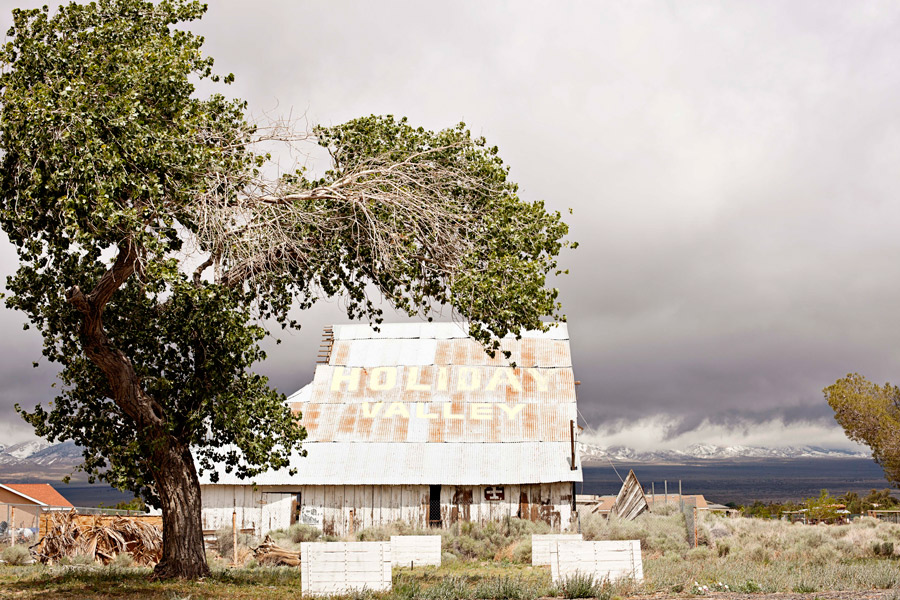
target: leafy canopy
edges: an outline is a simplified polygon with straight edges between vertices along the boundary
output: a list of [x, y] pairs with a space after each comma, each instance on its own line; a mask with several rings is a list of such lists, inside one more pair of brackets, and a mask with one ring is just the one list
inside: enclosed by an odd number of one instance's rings
[[852, 373], [824, 389], [825, 397], [835, 413], [835, 419], [843, 428], [850, 439], [867, 445], [871, 449], [873, 458], [884, 470], [886, 479], [896, 485], [900, 485], [900, 388], [889, 383], [882, 386], [871, 382], [859, 374]]
[[3, 152], [0, 180], [0, 216], [4, 230], [17, 248], [21, 267], [8, 281], [8, 306], [22, 310], [44, 335], [44, 357], [61, 365], [62, 390], [48, 411], [42, 407], [24, 416], [42, 436], [75, 440], [84, 450], [86, 471], [154, 498], [146, 462], [150, 442], [115, 402], [105, 375], [83, 355], [79, 334], [80, 317], [66, 299], [66, 290], [76, 285], [90, 289], [109, 268], [109, 258], [127, 244], [138, 250], [138, 273], [124, 281], [103, 312], [104, 326], [113, 344], [133, 362], [144, 390], [162, 406], [170, 434], [200, 449], [201, 465], [223, 460], [243, 475], [286, 464], [291, 450], [305, 435], [280, 395], [269, 389], [265, 378], [248, 371], [263, 355], [257, 345], [265, 333], [246, 308], [255, 298], [248, 290], [188, 280], [178, 257], [195, 223], [190, 209], [197, 194], [209, 185], [209, 173], [250, 170], [260, 159], [239, 143], [253, 131], [243, 120], [244, 104], [217, 95], [203, 100], [194, 98], [190, 77], [211, 77], [212, 60], [201, 56], [202, 38], [171, 28], [174, 24], [199, 18], [205, 9], [196, 2], [163, 2], [158, 5], [133, 0], [64, 6], [52, 18], [47, 10], [17, 10], [2, 54], [0, 140]]
[[461, 125], [438, 132], [412, 127], [405, 119], [371, 116], [333, 127], [316, 127], [310, 137], [331, 152], [333, 167], [317, 179], [300, 170], [268, 181], [270, 155], [257, 151], [259, 141], [299, 139], [281, 128], [261, 128], [245, 119], [246, 103], [217, 94], [198, 99], [193, 81], [221, 79], [212, 72], [213, 60], [201, 54], [202, 38], [176, 26], [200, 18], [207, 7], [187, 0], [101, 0], [87, 5], [68, 4], [52, 16], [47, 9], [14, 11], [0, 73], [0, 223], [17, 250], [21, 266], [8, 281], [8, 305], [23, 311], [44, 336], [44, 357], [61, 365], [61, 391], [50, 407], [23, 414], [41, 436], [74, 440], [84, 448], [86, 471], [154, 499], [146, 461], [155, 442], [115, 400], [109, 381], [83, 351], [79, 313], [67, 299], [67, 289], [92, 290], [116, 258], [135, 256], [134, 267], [102, 309], [103, 327], [112, 344], [133, 364], [141, 386], [165, 421], [168, 434], [194, 448], [201, 468], [215, 470], [220, 462], [244, 477], [284, 465], [306, 434], [283, 400], [251, 367], [265, 356], [259, 347], [267, 318], [297, 328], [287, 312], [328, 296], [344, 297], [349, 317], [382, 320], [382, 310], [369, 298], [373, 290], [406, 313], [429, 316], [442, 306], [471, 322], [470, 333], [494, 350], [499, 337], [526, 328], [544, 328], [544, 318], [560, 319], [557, 289], [547, 287], [547, 276], [562, 274], [556, 258], [566, 243], [567, 225], [541, 203], [521, 201], [497, 150]]

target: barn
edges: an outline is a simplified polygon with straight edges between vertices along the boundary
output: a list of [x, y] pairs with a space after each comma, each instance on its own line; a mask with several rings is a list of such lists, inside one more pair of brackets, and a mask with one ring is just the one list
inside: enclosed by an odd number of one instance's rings
[[555, 530], [568, 530], [573, 524], [575, 483], [583, 480], [576, 440], [577, 424], [576, 388], [566, 325], [555, 325], [547, 332], [525, 332], [519, 340], [509, 336], [501, 344], [512, 356], [491, 358], [477, 342], [468, 336], [466, 326], [454, 323], [381, 324], [378, 331], [365, 324], [337, 325], [326, 329], [313, 381], [286, 399], [300, 413], [309, 438], [302, 444], [308, 455], [294, 457], [295, 476], [286, 470], [266, 472], [249, 482], [224, 473], [217, 483], [202, 482], [203, 529], [231, 528], [233, 517], [239, 529], [260, 534], [298, 522], [314, 525], [327, 534], [345, 535], [373, 526], [401, 520], [419, 527], [447, 527], [459, 521], [495, 522], [509, 516], [548, 522]]

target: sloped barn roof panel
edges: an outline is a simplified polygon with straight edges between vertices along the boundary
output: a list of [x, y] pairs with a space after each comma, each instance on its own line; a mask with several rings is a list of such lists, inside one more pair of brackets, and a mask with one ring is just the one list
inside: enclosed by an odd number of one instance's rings
[[[489, 485], [543, 483], [566, 481], [581, 481], [580, 462], [576, 456], [577, 470], [570, 470], [569, 444], [560, 442], [542, 442], [479, 444], [453, 443], [436, 444], [424, 443], [320, 443], [303, 443], [308, 453], [306, 458], [294, 457], [290, 466], [299, 470], [293, 477], [286, 469], [264, 473], [251, 480], [258, 485], [426, 485], [435, 484], [458, 485]], [[218, 483], [241, 485], [249, 482], [224, 473]], [[211, 483], [204, 475], [202, 483]]]
[[568, 344], [565, 340], [539, 338], [503, 339], [500, 350], [512, 353], [508, 359], [498, 352], [495, 357], [489, 356], [478, 342], [470, 339], [439, 339], [427, 338], [405, 339], [386, 339], [365, 338], [349, 340], [335, 340], [328, 363], [333, 366], [363, 367], [435, 365], [508, 366], [514, 363], [518, 367], [537, 367], [556, 368], [572, 366]]

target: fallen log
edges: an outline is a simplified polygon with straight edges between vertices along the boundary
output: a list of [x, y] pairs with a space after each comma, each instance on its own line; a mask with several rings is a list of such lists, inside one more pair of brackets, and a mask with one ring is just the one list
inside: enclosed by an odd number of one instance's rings
[[280, 547], [267, 535], [262, 543], [257, 547], [253, 549], [254, 556], [258, 563], [273, 566], [289, 566], [296, 567], [300, 566], [300, 553]]

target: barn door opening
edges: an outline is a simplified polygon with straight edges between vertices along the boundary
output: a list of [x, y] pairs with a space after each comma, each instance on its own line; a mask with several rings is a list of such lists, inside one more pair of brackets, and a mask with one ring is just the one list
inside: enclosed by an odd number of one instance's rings
[[428, 523], [430, 527], [442, 527], [441, 516], [441, 507], [440, 503], [441, 485], [431, 485], [429, 492], [429, 512]]
[[294, 494], [294, 498], [291, 503], [291, 513], [290, 520], [291, 526], [301, 520], [302, 502], [302, 496], [300, 492]]

